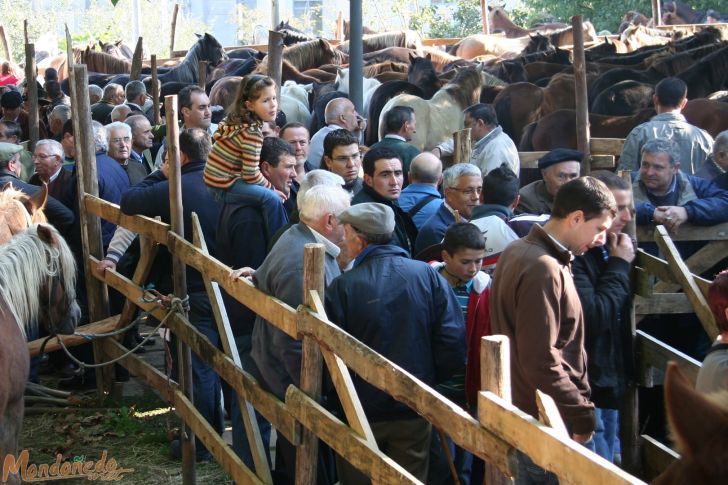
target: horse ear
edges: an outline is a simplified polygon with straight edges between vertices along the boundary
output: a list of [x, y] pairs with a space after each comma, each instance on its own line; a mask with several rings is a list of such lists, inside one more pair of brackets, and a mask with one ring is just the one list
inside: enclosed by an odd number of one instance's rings
[[9, 189], [12, 189], [13, 187], [12, 183], [8, 181], [8, 182], [5, 183], [0, 190], [0, 192], [2, 192]]
[[432, 60], [432, 56], [431, 53], [429, 53], [426, 55], [426, 59], [430, 61]]
[[414, 64], [416, 57], [411, 51], [408, 55], [410, 63], [410, 64]]
[[40, 239], [46, 244], [50, 245], [54, 245], [55, 241], [54, 235], [52, 231], [48, 225], [42, 224], [38, 224], [37, 229], [37, 233]]
[[44, 182], [41, 189], [27, 199], [27, 204], [29, 212], [32, 216], [35, 211], [36, 212], [45, 208], [48, 198], [48, 185]]
[[200, 34], [196, 33], [195, 34], [198, 39], [202, 38], [202, 36]]
[[697, 392], [683, 375], [675, 362], [668, 362], [665, 383], [665, 399], [670, 426], [683, 453], [687, 456], [693, 458], [704, 453], [710, 453], [716, 450], [705, 450], [706, 444], [710, 443], [709, 437], [724, 434], [728, 425], [728, 413]]

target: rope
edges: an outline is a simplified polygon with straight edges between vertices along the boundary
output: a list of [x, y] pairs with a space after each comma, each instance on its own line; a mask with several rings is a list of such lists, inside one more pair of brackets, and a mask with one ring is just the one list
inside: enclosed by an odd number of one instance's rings
[[156, 303], [154, 307], [148, 311], [142, 313], [142, 315], [125, 328], [102, 334], [75, 334], [83, 337], [90, 341], [96, 338], [103, 338], [117, 335], [124, 332], [143, 318], [149, 315], [155, 310], [161, 307], [167, 307], [166, 303], [168, 298], [169, 311], [156, 327], [139, 343], [133, 348], [122, 355], [116, 358], [106, 362], [95, 364], [89, 364], [81, 361], [71, 354], [61, 338], [56, 334], [57, 341], [67, 356], [82, 369], [91, 368], [101, 368], [119, 362], [133, 353], [147, 342], [161, 327], [165, 325], [168, 319], [175, 313], [185, 314], [189, 308], [189, 297], [180, 298], [176, 297], [165, 297], [154, 290], [148, 292], [153, 294], [156, 297], [150, 300], [143, 295], [140, 300], [145, 303]]

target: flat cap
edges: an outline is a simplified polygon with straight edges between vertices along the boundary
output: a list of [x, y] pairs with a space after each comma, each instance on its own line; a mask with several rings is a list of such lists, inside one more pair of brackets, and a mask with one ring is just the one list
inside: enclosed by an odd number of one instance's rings
[[22, 96], [19, 92], [11, 90], [12, 91], [5, 92], [0, 99], [0, 106], [4, 108], [13, 109], [17, 108], [23, 103]]
[[383, 204], [377, 203], [360, 203], [352, 206], [339, 214], [338, 219], [341, 223], [349, 224], [359, 231], [374, 235], [378, 235], [391, 234], [395, 228], [394, 212], [391, 208]]
[[552, 150], [542, 157], [538, 162], [538, 169], [544, 169], [555, 164], [568, 161], [576, 161], [580, 163], [583, 159], [584, 155], [582, 152], [576, 150], [563, 148], [559, 148]]
[[21, 152], [23, 150], [22, 146], [10, 143], [0, 142], [0, 162], [4, 162], [9, 161], [11, 157], [17, 153]]

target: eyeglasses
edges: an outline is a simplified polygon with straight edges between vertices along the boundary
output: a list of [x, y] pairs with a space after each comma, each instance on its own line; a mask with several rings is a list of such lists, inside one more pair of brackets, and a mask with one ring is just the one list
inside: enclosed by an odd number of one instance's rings
[[475, 195], [480, 195], [483, 191], [482, 187], [472, 188], [472, 187], [464, 189], [462, 189], [454, 187], [450, 187], [450, 189], [457, 191], [468, 197]]
[[42, 159], [44, 160], [57, 155], [53, 154], [39, 154], [37, 155], [35, 154], [31, 156], [33, 160], [38, 159]]
[[333, 160], [337, 162], [344, 163], [348, 162], [350, 160], [355, 161], [360, 160], [361, 156], [361, 154], [357, 152], [357, 153], [347, 156], [342, 156], [334, 157]]
[[121, 138], [114, 138], [110, 140], [110, 143], [115, 144], [117, 144], [121, 142], [124, 142], [125, 144], [131, 141], [131, 138], [129, 137], [125, 137]]

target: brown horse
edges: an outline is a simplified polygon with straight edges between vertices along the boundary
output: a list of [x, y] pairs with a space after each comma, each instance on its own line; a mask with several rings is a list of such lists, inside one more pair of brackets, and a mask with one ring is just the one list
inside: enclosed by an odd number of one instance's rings
[[[403, 47], [421, 52], [422, 46], [422, 40], [420, 35], [416, 31], [408, 30], [402, 31], [388, 32], [365, 35], [362, 37], [363, 49], [363, 53], [369, 53], [389, 47]], [[349, 52], [349, 41], [344, 41], [337, 48], [348, 55]]]
[[[314, 68], [319, 68], [321, 65], [330, 63], [340, 65], [348, 62], [348, 56], [342, 52], [333, 48], [329, 42], [324, 39], [318, 39], [310, 41], [297, 43], [283, 49], [283, 57], [284, 61], [288, 61], [290, 65], [299, 71], [303, 71]], [[256, 73], [268, 74], [267, 55], [261, 62], [256, 71]]]
[[697, 126], [705, 130], [714, 138], [720, 133], [728, 129], [728, 103], [704, 98], [691, 99], [683, 110], [682, 113], [690, 124]]
[[[551, 113], [526, 127], [519, 144], [519, 151], [546, 151], [558, 148], [577, 148], [576, 133], [576, 115], [574, 109], [562, 109]], [[655, 113], [653, 109], [645, 109], [632, 116], [610, 116], [590, 114], [589, 119], [591, 136], [603, 138], [625, 138], [635, 126], [650, 119]]]
[[728, 462], [724, 459], [728, 454], [728, 391], [705, 397], [694, 390], [693, 386], [683, 375], [675, 363], [669, 361], [666, 373], [665, 384], [665, 400], [668, 418], [673, 435], [681, 451], [681, 458], [672, 464], [651, 483], [655, 485], [674, 485], [690, 483], [705, 485], [714, 485], [723, 484], [728, 473]]
[[227, 109], [233, 102], [235, 98], [236, 92], [242, 79], [242, 76], [227, 76], [219, 79], [212, 87], [209, 95], [210, 105], [215, 106], [221, 106]]
[[[0, 454], [4, 462], [7, 455], [16, 456], [22, 425], [24, 409], [24, 392], [29, 373], [30, 361], [26, 343], [28, 331], [35, 331], [38, 322], [44, 322], [51, 335], [59, 333], [72, 334], [81, 316], [81, 312], [75, 299], [75, 287], [76, 269], [73, 254], [56, 229], [49, 225], [39, 224], [30, 227], [0, 247], [0, 373], [3, 377], [0, 381]], [[10, 483], [19, 483], [19, 476], [10, 476]]]
[[[344, 40], [349, 40], [350, 38], [350, 22], [346, 20], [343, 20], [343, 30]], [[362, 26], [362, 34], [365, 35], [371, 34], [375, 34], [378, 33], [374, 30], [366, 26]]]
[[449, 53], [470, 61], [478, 56], [491, 55], [504, 59], [511, 59], [523, 54], [542, 51], [553, 50], [553, 46], [549, 43], [548, 39], [538, 34], [534, 37], [528, 36], [517, 38], [509, 38], [499, 37], [482, 34], [474, 34], [460, 40]]
[[569, 25], [562, 23], [552, 23], [542, 24], [528, 29], [520, 27], [513, 22], [502, 7], [494, 7], [488, 6], [490, 26], [492, 32], [503, 31], [508, 38], [514, 38], [526, 36], [537, 32], [543, 34], [565, 29]]
[[28, 196], [24, 193], [14, 188], [11, 183], [7, 183], [0, 192], [0, 245], [7, 243], [12, 237], [28, 228], [31, 224], [47, 222], [43, 209], [47, 201], [48, 195], [47, 185], [43, 183], [43, 188], [35, 193], [33, 196]]

